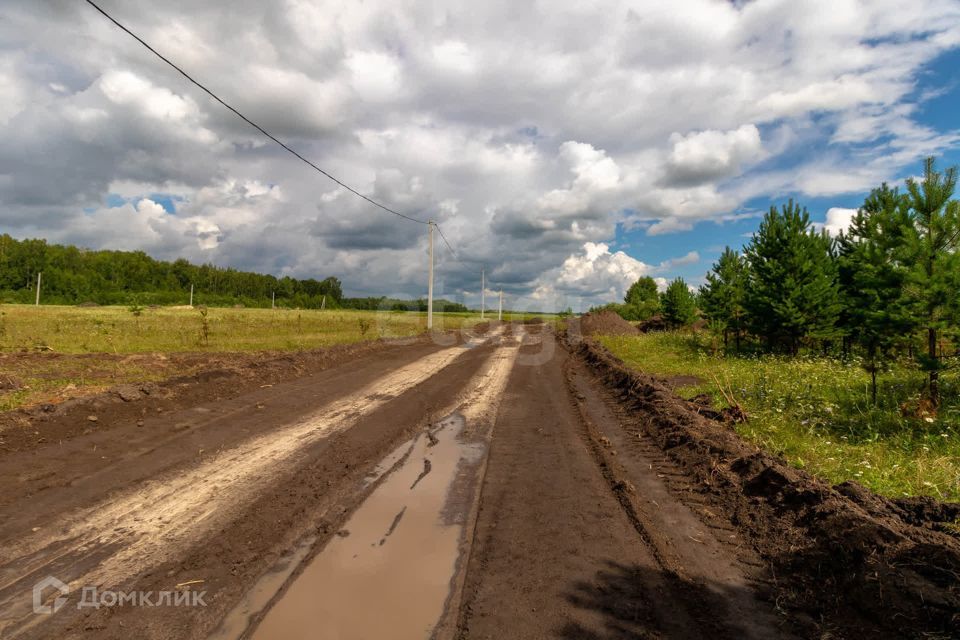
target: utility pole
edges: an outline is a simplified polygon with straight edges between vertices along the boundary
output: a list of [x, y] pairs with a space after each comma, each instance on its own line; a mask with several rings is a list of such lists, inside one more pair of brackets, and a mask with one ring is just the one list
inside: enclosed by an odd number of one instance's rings
[[434, 277], [434, 239], [433, 235], [434, 227], [434, 222], [431, 220], [428, 221], [429, 232], [428, 236], [429, 258], [429, 271], [428, 294], [427, 319], [427, 330], [432, 329], [433, 325], [433, 299]]
[[485, 316], [485, 270], [482, 270], [482, 276], [481, 299], [481, 320], [483, 320]]
[[324, 295], [323, 294], [321, 306], [321, 310], [325, 310], [325, 304], [326, 296]]
[[272, 295], [271, 309], [275, 309], [275, 290], [274, 292], [273, 290]]
[[189, 306], [193, 307], [194, 287], [195, 286], [191, 283], [190, 293], [190, 297]]
[[37, 281], [36, 293], [36, 297], [35, 306], [39, 306], [40, 301], [40, 297], [41, 281], [42, 272], [38, 272]]
[[503, 298], [503, 293], [502, 288], [499, 293], [499, 300], [498, 317], [498, 321], [502, 320]]

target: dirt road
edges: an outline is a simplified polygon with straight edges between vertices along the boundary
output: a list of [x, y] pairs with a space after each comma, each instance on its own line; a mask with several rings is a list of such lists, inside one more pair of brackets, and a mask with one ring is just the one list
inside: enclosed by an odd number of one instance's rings
[[[904, 595], [877, 618], [870, 587], [847, 598], [836, 575], [823, 572], [821, 549], [802, 540], [832, 540], [809, 513], [774, 499], [785, 492], [778, 463], [755, 461], [726, 425], [708, 420], [652, 383], [647, 390], [576, 345], [569, 347], [540, 325], [504, 325], [481, 336], [347, 350], [325, 358], [302, 357], [198, 376], [8, 421], [0, 439], [0, 638], [454, 638], [776, 638], [836, 636], [867, 628], [884, 637], [910, 637], [913, 631], [949, 636], [957, 591], [934, 572], [875, 574], [877, 582], [900, 577], [921, 589], [922, 606]], [[845, 497], [828, 487], [818, 489], [819, 512], [847, 518], [840, 533], [874, 531], [858, 546], [914, 562], [936, 556], [948, 575], [957, 570], [958, 541], [938, 523], [952, 516], [947, 506], [909, 523], [883, 503]], [[863, 582], [875, 567], [842, 557], [838, 566]], [[764, 473], [772, 488], [753, 497], [733, 477], [742, 478], [745, 483]], [[792, 475], [784, 482], [802, 493], [813, 480]], [[704, 430], [695, 439], [671, 429], [674, 424]], [[913, 617], [909, 628], [899, 630], [894, 614]], [[792, 545], [791, 563], [783, 561], [783, 545]], [[848, 551], [830, 541], [829, 554]]]

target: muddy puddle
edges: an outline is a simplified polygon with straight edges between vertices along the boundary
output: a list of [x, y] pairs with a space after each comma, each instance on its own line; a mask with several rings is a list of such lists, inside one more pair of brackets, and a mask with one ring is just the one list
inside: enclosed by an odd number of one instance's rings
[[[332, 638], [366, 640], [370, 638], [415, 639], [428, 638], [440, 620], [455, 578], [464, 530], [473, 501], [472, 488], [486, 445], [482, 442], [466, 442], [461, 439], [466, 420], [456, 412], [386, 457], [367, 480], [371, 483], [388, 474], [342, 528], [292, 582], [249, 637], [259, 640]], [[306, 541], [252, 590], [243, 604], [228, 618], [214, 638], [237, 638], [242, 634], [251, 615], [262, 609], [303, 560], [310, 541]]]

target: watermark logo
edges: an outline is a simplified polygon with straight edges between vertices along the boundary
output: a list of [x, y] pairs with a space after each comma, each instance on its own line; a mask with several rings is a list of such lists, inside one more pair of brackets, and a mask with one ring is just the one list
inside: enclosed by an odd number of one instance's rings
[[[76, 609], [124, 606], [151, 607], [169, 606], [186, 607], [206, 606], [205, 597], [207, 591], [196, 591], [190, 588], [180, 589], [180, 584], [176, 590], [155, 591], [130, 591], [100, 590], [95, 586], [86, 586], [82, 588], [80, 600], [76, 605]], [[70, 589], [67, 584], [55, 577], [48, 576], [35, 584], [33, 588], [33, 611], [37, 614], [54, 614], [67, 603]], [[55, 589], [60, 593], [51, 604], [47, 604], [45, 594], [49, 594], [49, 589]], [[189, 586], [201, 581], [184, 582], [184, 586]]]
[[[33, 611], [37, 614], [51, 614], [56, 612], [66, 604], [68, 595], [70, 591], [69, 586], [55, 577], [51, 576], [47, 576], [34, 585], [33, 590]], [[56, 589], [60, 595], [55, 598], [52, 604], [44, 604], [44, 592], [51, 588]]]

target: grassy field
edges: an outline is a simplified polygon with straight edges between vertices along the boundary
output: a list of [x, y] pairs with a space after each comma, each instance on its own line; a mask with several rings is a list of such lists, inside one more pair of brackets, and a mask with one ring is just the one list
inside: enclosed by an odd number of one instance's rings
[[[170, 376], [187, 374], [220, 362], [233, 363], [262, 351], [294, 351], [376, 339], [414, 336], [426, 331], [426, 314], [414, 312], [380, 312], [341, 310], [285, 310], [210, 308], [205, 311], [187, 307], [142, 308], [134, 311], [127, 307], [96, 307], [1, 305], [0, 310], [0, 411], [99, 392], [118, 384], [161, 380]], [[434, 314], [435, 330], [466, 329], [480, 320], [478, 314], [460, 313]]]
[[632, 368], [663, 376], [696, 375], [703, 383], [678, 389], [686, 397], [709, 392], [719, 406], [724, 405], [713, 376], [729, 389], [751, 418], [737, 427], [739, 434], [771, 451], [780, 453], [792, 464], [835, 483], [853, 479], [879, 493], [893, 497], [924, 494], [945, 500], [960, 500], [960, 394], [956, 373], [943, 376], [944, 405], [936, 418], [904, 416], [901, 406], [915, 404], [924, 378], [917, 372], [903, 367], [882, 377], [878, 406], [871, 407], [868, 378], [858, 362], [818, 357], [785, 358], [776, 356], [713, 356], [704, 337], [678, 333], [652, 333], [634, 337], [607, 336], [600, 341]]
[[[341, 310], [285, 310], [208, 308], [205, 317], [200, 310], [188, 307], [143, 308], [137, 315], [127, 307], [94, 307], [88, 308], [60, 306], [3, 305], [0, 310], [0, 351], [23, 350], [52, 350], [59, 353], [90, 353], [99, 352], [119, 354], [157, 352], [279, 350], [306, 349], [387, 337], [404, 337], [418, 334], [426, 330], [426, 314], [414, 312], [380, 312]], [[434, 328], [438, 330], [459, 329], [480, 320], [475, 314], [434, 314]]]

